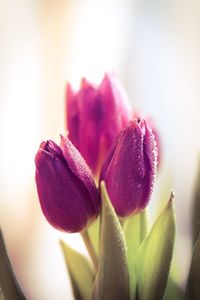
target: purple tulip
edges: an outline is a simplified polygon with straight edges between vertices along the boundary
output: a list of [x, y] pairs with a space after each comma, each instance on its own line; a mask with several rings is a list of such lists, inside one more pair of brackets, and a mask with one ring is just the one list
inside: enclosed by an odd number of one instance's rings
[[96, 187], [90, 170], [86, 163], [78, 151], [67, 138], [61, 137], [61, 142], [60, 147], [52, 141], [42, 142], [35, 158], [36, 170], [36, 180], [38, 195], [43, 213], [50, 224], [56, 228], [68, 232], [78, 232], [84, 229], [98, 214], [100, 206], [100, 199], [98, 191]]
[[70, 84], [67, 85], [67, 125], [69, 133], [69, 138], [83, 156], [95, 175], [98, 175], [101, 168], [102, 164], [116, 137], [119, 133], [128, 123], [131, 118], [131, 111], [129, 107], [126, 94], [116, 77], [112, 74], [106, 74], [100, 86], [96, 86], [83, 79], [81, 87], [78, 92], [74, 92]]
[[[151, 129], [155, 139], [157, 150], [157, 168], [159, 172], [160, 168], [162, 161], [162, 143], [160, 133], [155, 124], [154, 120], [150, 117], [148, 118], [146, 118], [146, 122]], [[134, 112], [133, 117], [135, 119], [140, 118], [141, 120], [142, 116], [139, 112]]]
[[157, 159], [157, 167], [159, 172], [162, 162], [162, 143], [160, 133], [157, 128], [156, 128], [154, 123], [152, 119], [148, 119], [147, 122], [151, 129], [152, 129], [152, 133], [154, 134], [155, 142], [156, 140], [157, 154], [158, 152]]
[[129, 122], [127, 127], [123, 129], [117, 139], [116, 144], [110, 152], [103, 166], [100, 179], [105, 181], [108, 193], [116, 212], [120, 217], [124, 217], [142, 210], [142, 209], [146, 207], [151, 196], [155, 179], [157, 164], [157, 150], [156, 145], [152, 131], [148, 126], [145, 121], [139, 119]]

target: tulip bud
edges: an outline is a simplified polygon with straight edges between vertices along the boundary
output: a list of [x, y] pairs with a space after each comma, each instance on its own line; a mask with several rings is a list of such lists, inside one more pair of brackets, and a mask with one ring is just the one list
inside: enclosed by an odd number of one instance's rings
[[90, 222], [94, 218], [98, 215], [100, 204], [100, 198], [90, 170], [81, 155], [69, 140], [61, 136], [61, 142], [60, 147], [52, 141], [42, 142], [35, 158], [36, 170], [36, 184], [40, 203], [43, 213], [50, 224], [56, 228], [68, 232], [78, 232], [84, 229]]
[[115, 139], [119, 133], [128, 123], [131, 117], [131, 113], [126, 94], [116, 77], [112, 74], [106, 74], [100, 86], [96, 86], [83, 79], [81, 87], [78, 92], [74, 92], [70, 84], [67, 87], [67, 125], [69, 133], [69, 138], [85, 159], [95, 175], [98, 175], [103, 162]]
[[[154, 136], [155, 142], [156, 142], [157, 152], [157, 169], [159, 170], [161, 165], [162, 157], [162, 143], [160, 133], [156, 126], [155, 125], [154, 120], [152, 118], [148, 118], [147, 117], [146, 122], [151, 129]], [[133, 117], [133, 119], [141, 118], [141, 114], [138, 112], [134, 112]]]
[[101, 176], [101, 180], [105, 181], [108, 193], [118, 216], [124, 217], [142, 210], [147, 204], [151, 196], [156, 173], [157, 161], [157, 150], [155, 140], [151, 130], [148, 126], [145, 121], [139, 119], [129, 122], [128, 126], [124, 128], [117, 138], [116, 144], [108, 156], [102, 169]]
[[157, 150], [157, 165], [158, 171], [160, 170], [162, 159], [162, 142], [159, 130], [156, 128], [154, 123], [152, 119], [148, 119], [147, 122], [148, 126], [152, 129], [152, 133], [153, 133], [156, 144]]

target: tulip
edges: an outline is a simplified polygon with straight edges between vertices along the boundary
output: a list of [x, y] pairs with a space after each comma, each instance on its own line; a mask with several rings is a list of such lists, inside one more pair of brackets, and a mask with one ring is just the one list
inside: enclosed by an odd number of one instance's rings
[[84, 229], [98, 214], [100, 206], [100, 200], [98, 191], [96, 187], [90, 170], [86, 163], [78, 151], [68, 139], [61, 136], [61, 142], [60, 147], [52, 141], [42, 142], [35, 158], [36, 170], [36, 183], [40, 204], [44, 215], [50, 224], [56, 228], [68, 232], [78, 232]]
[[157, 128], [156, 128], [154, 123], [153, 120], [149, 119], [148, 118], [147, 122], [149, 126], [152, 130], [152, 132], [154, 136], [156, 142], [157, 152], [157, 165], [158, 171], [160, 170], [162, 159], [162, 143], [160, 133]]
[[69, 134], [69, 138], [85, 159], [95, 175], [98, 175], [102, 165], [116, 137], [119, 133], [128, 123], [131, 118], [131, 111], [127, 100], [127, 96], [116, 77], [112, 74], [105, 74], [105, 76], [100, 85], [101, 86], [96, 86], [83, 79], [81, 87], [78, 92], [74, 92], [70, 84], [67, 85], [67, 125]]
[[[162, 143], [160, 133], [156, 126], [155, 125], [154, 120], [152, 118], [148, 118], [147, 117], [146, 122], [151, 129], [155, 139], [157, 150], [157, 168], [159, 172], [161, 164], [162, 158]], [[139, 118], [141, 118], [141, 114], [139, 112], [135, 112], [133, 115], [133, 117], [134, 119]]]
[[109, 196], [117, 214], [121, 217], [125, 217], [138, 212], [145, 208], [151, 196], [155, 179], [157, 164], [157, 150], [155, 140], [152, 131], [144, 120], [137, 119], [129, 122], [128, 126], [124, 128], [118, 137], [115, 145], [109, 154], [103, 166], [100, 178], [105, 181]]

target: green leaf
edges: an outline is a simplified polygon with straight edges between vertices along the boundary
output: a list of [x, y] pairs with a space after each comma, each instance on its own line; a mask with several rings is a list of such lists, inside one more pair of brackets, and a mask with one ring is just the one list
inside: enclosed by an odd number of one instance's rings
[[0, 291], [0, 300], [5, 300], [2, 293], [1, 288]]
[[167, 300], [173, 300], [171, 299], [178, 300], [183, 300], [184, 298], [184, 294], [182, 289], [181, 288], [170, 275], [169, 277], [165, 293], [165, 295], [164, 299]]
[[141, 212], [128, 218], [125, 220], [123, 228], [127, 245], [128, 251], [129, 254], [129, 248], [131, 249], [131, 253], [136, 251], [145, 237], [146, 237], [148, 229], [147, 217], [147, 213], [146, 209]]
[[138, 250], [136, 257], [136, 271], [138, 283], [138, 291], [140, 300], [157, 300], [162, 299], [164, 294], [167, 282], [172, 256], [174, 244], [175, 236], [175, 218], [173, 206], [173, 194], [171, 194], [170, 200], [165, 208], [157, 219], [152, 228], [149, 234], [142, 243]]
[[189, 274], [187, 288], [187, 296], [189, 300], [199, 300], [200, 298], [200, 234], [199, 237], [194, 248], [192, 260]]
[[135, 299], [136, 289], [136, 281], [135, 266], [134, 268], [135, 262], [135, 258], [136, 252], [141, 243], [146, 236], [147, 234], [147, 212], [148, 211], [144, 210], [143, 211], [139, 213], [128, 218], [125, 222], [123, 228], [124, 230], [127, 247], [128, 263], [129, 270], [130, 290], [130, 300]]
[[104, 182], [101, 182], [102, 207], [100, 223], [100, 238], [99, 261], [99, 267], [95, 281], [93, 293], [93, 300], [111, 300], [122, 299], [124, 300], [129, 299], [129, 280], [127, 258], [126, 246], [124, 234], [121, 225], [108, 196]]
[[167, 285], [166, 287], [164, 300], [169, 300], [173, 299], [178, 300], [183, 300], [184, 298], [184, 291], [179, 282], [180, 282], [180, 279], [182, 276], [179, 266], [177, 262], [177, 257], [178, 253], [176, 252], [175, 252], [172, 260], [169, 274], [168, 279]]
[[94, 271], [91, 266], [88, 259], [84, 256], [67, 245], [64, 241], [60, 241], [60, 243], [64, 256], [65, 260], [69, 273], [72, 285], [74, 296], [76, 300], [86, 300], [91, 299], [92, 291], [95, 275]]
[[156, 213], [162, 210], [165, 205], [166, 201], [165, 196], [166, 198], [165, 194], [166, 196], [173, 185], [172, 175], [170, 170], [168, 169], [164, 169], [159, 175], [159, 181], [160, 181], [158, 193], [158, 202], [157, 202], [155, 211]]
[[99, 225], [100, 227], [99, 222], [100, 222], [99, 218], [93, 222], [88, 228], [88, 233], [93, 246], [97, 256], [98, 256], [99, 250]]
[[193, 204], [192, 215], [192, 229], [193, 241], [193, 245], [195, 245], [198, 237], [198, 235], [200, 231], [200, 162], [199, 164], [198, 173], [197, 175], [195, 187], [194, 192]]
[[[7, 252], [2, 232], [0, 228], [0, 286], [3, 294], [3, 298], [1, 299], [10, 300], [22, 300], [26, 299], [22, 292], [21, 288], [19, 286], [14, 273], [9, 259], [7, 253]], [[1, 293], [0, 296], [1, 298]]]

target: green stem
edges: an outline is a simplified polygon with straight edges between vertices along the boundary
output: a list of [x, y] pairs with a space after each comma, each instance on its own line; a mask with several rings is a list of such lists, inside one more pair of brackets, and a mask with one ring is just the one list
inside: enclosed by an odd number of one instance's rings
[[87, 229], [85, 230], [80, 233], [87, 249], [93, 263], [96, 271], [98, 270], [98, 260], [95, 250], [93, 246], [89, 235]]

